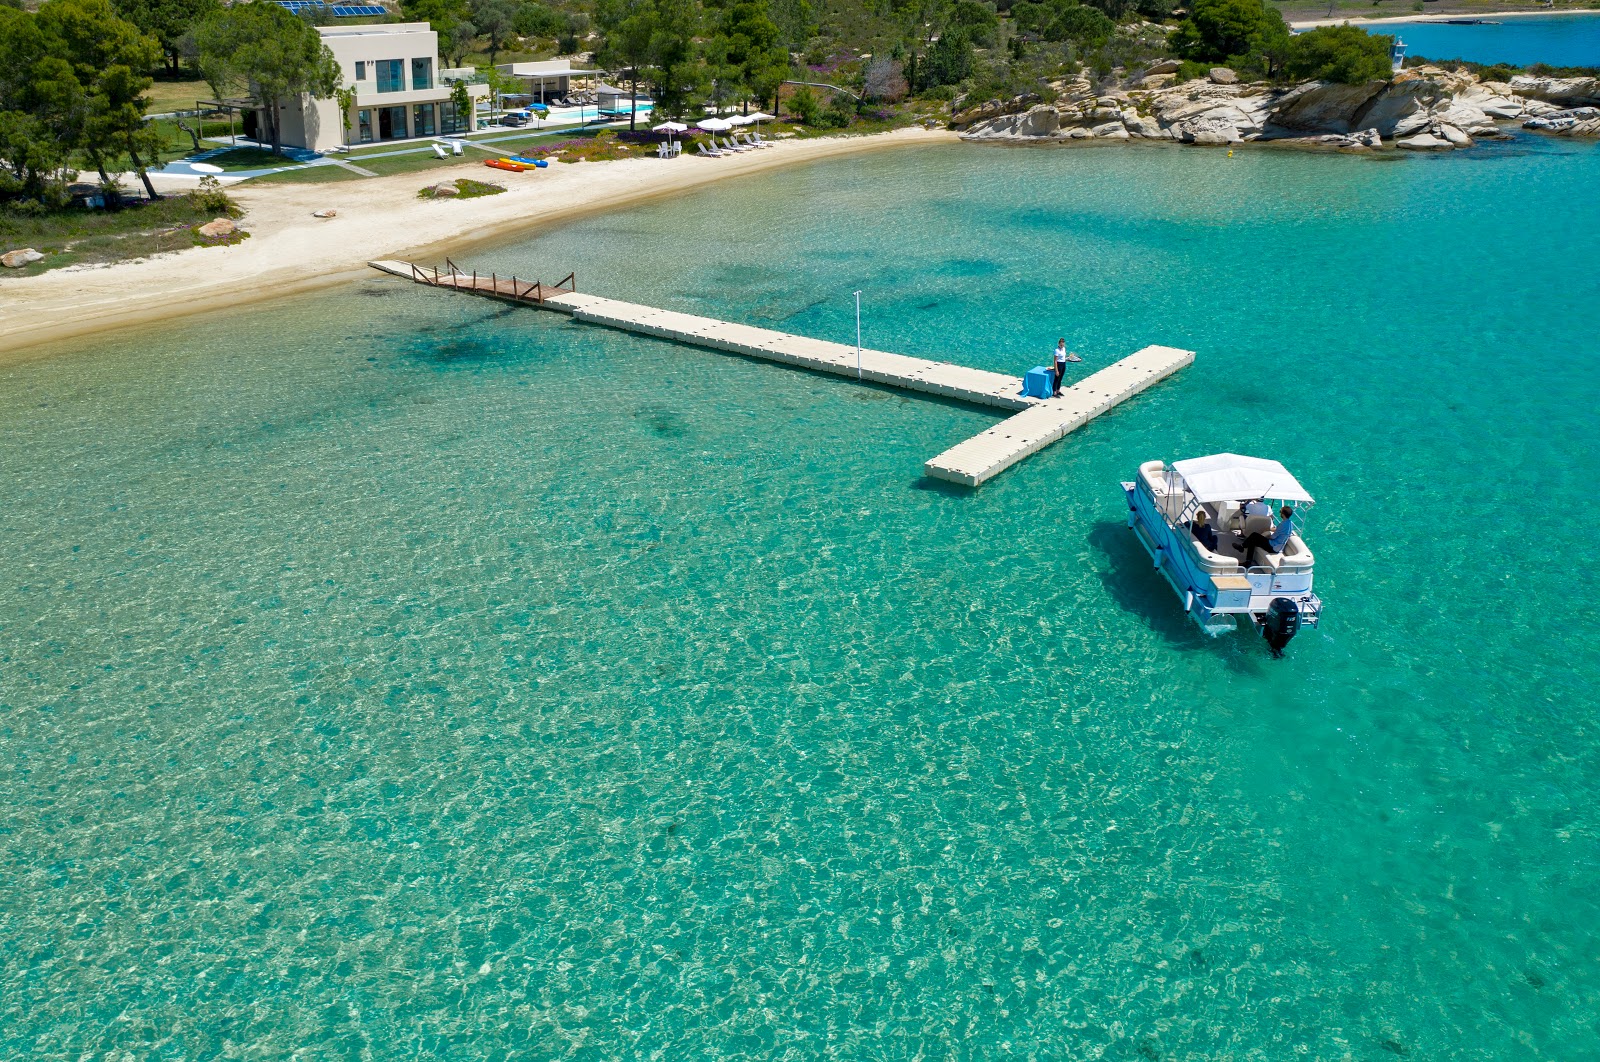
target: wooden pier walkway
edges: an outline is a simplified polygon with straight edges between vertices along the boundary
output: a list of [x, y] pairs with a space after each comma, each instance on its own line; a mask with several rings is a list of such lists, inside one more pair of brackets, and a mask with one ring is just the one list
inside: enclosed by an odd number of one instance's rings
[[1015, 376], [876, 350], [860, 350], [851, 346], [576, 292], [573, 274], [554, 286], [493, 275], [467, 274], [447, 261], [448, 272], [395, 261], [371, 262], [373, 268], [420, 283], [565, 313], [580, 321], [602, 326], [1014, 412], [1011, 417], [926, 462], [924, 472], [942, 480], [974, 487], [1192, 362], [1193, 352], [1158, 346], [1147, 347], [1065, 389], [1060, 398], [1041, 399], [1022, 395], [1023, 381]]

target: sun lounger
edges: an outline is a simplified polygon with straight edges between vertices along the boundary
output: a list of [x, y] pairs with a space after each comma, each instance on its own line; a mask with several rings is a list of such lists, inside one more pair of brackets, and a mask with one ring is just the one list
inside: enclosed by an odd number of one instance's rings
[[452, 142], [453, 155], [458, 156], [462, 156], [464, 152], [464, 145], [462, 141], [457, 140]]
[[704, 142], [697, 142], [698, 153], [707, 157], [722, 157], [724, 153], [720, 150], [715, 148], [708, 149]]
[[725, 150], [729, 150], [737, 152], [743, 152], [750, 149], [733, 141], [730, 137], [719, 145]]
[[444, 159], [449, 157], [448, 153], [443, 145], [438, 143], [435, 143], [431, 145], [436, 158]]

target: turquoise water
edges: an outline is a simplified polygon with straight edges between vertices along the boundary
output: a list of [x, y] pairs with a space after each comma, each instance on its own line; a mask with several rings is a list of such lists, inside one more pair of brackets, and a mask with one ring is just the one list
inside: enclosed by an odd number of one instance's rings
[[1523, 65], [1542, 63], [1553, 66], [1600, 66], [1600, 13], [1536, 17], [1503, 17], [1498, 24], [1472, 25], [1451, 25], [1435, 22], [1399, 23], [1370, 28], [1370, 32], [1399, 36], [1406, 44], [1408, 55], [1440, 60], [1457, 59], [1489, 64], [1504, 63]]
[[[618, 334], [378, 278], [329, 294], [100, 340], [0, 369], [6, 565], [0, 600], [0, 1055], [35, 1058], [722, 1058], [1489, 1059], [1594, 1057], [1599, 1009], [1595, 571], [1582, 527], [1600, 471], [1595, 445], [1596, 146], [1533, 139], [1442, 157], [1390, 161], [1269, 151], [938, 149], [884, 153], [779, 172], [572, 225], [469, 258], [485, 267], [553, 278], [576, 266], [582, 289], [847, 340], [860, 287], [869, 343], [1015, 371], [1038, 362], [1060, 333], [1095, 367], [1150, 341], [1197, 349], [1194, 367], [973, 494], [920, 480], [922, 460], [996, 420], [991, 414]], [[1320, 499], [1309, 526], [1328, 620], [1272, 662], [1257, 639], [1201, 637], [1124, 529], [1117, 484], [1143, 460], [1228, 449], [1281, 457]]]

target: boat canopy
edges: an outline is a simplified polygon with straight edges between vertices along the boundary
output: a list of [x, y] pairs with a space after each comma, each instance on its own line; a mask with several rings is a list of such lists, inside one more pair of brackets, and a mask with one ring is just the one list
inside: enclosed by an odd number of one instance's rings
[[1290, 502], [1312, 503], [1313, 499], [1280, 462], [1229, 453], [1225, 453], [1175, 462], [1170, 466], [1200, 503], [1239, 501], [1268, 498]]

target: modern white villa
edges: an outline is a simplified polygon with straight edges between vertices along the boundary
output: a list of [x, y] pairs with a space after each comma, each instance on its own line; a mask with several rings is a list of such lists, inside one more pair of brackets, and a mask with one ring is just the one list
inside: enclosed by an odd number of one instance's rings
[[[356, 89], [355, 101], [342, 126], [337, 99], [303, 96], [283, 107], [280, 114], [282, 143], [321, 152], [344, 145], [428, 137], [472, 130], [473, 114], [459, 114], [451, 99], [452, 81], [468, 79], [473, 70], [440, 69], [437, 35], [427, 22], [317, 27], [341, 69], [343, 86]], [[474, 106], [490, 92], [485, 84], [467, 85]], [[247, 134], [255, 135], [251, 127], [266, 128], [259, 113], [246, 123]]]

